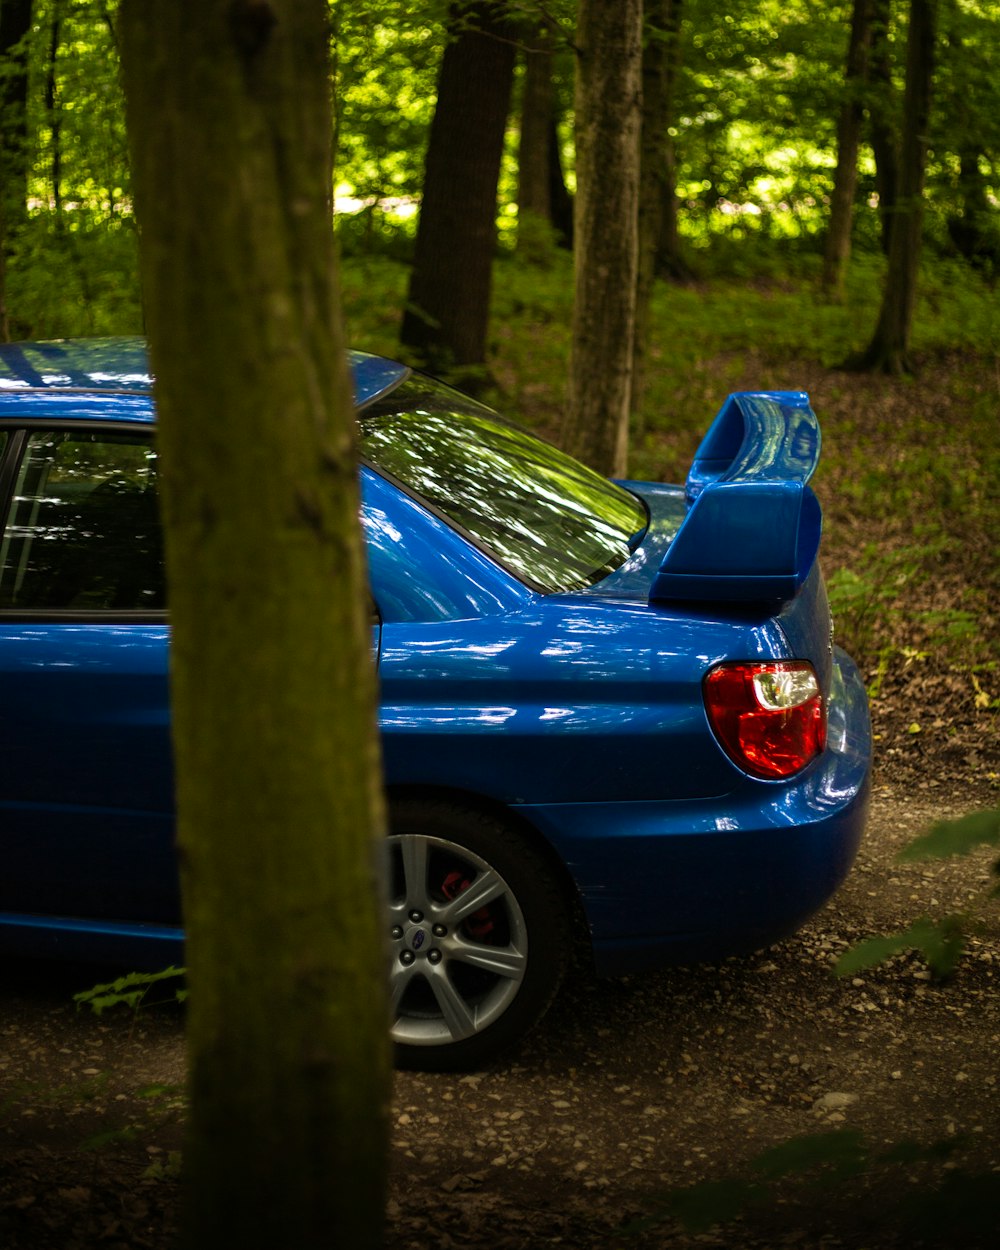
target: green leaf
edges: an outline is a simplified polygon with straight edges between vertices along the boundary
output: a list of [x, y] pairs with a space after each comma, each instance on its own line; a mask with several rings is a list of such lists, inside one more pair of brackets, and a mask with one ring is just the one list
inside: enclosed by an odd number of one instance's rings
[[136, 1091], [137, 1097], [144, 1099], [154, 1099], [166, 1096], [170, 1097], [182, 1095], [184, 1091], [184, 1086], [174, 1083], [154, 1083], [143, 1087]]
[[[110, 983], [100, 984], [72, 995], [77, 1007], [88, 1006], [99, 1016], [104, 1010], [123, 1004], [134, 1010], [138, 1009], [149, 990], [155, 984], [170, 979], [183, 977], [186, 969], [173, 965], [157, 972], [131, 972]], [[177, 989], [175, 996], [178, 1002], [183, 1001], [187, 994], [186, 989]]]
[[109, 1144], [119, 1144], [130, 1141], [137, 1137], [139, 1133], [139, 1127], [132, 1125], [121, 1128], [98, 1133], [84, 1139], [79, 1146], [80, 1151], [89, 1152], [101, 1149]]
[[766, 1187], [758, 1183], [733, 1179], [703, 1182], [686, 1189], [673, 1192], [667, 1197], [666, 1206], [669, 1213], [690, 1232], [704, 1232], [714, 1225], [726, 1223], [738, 1217], [746, 1207], [767, 1196], [768, 1191]]
[[934, 974], [939, 977], [947, 976], [956, 966], [964, 945], [961, 918], [953, 916], [937, 922], [923, 916], [907, 929], [899, 933], [867, 939], [843, 953], [833, 968], [836, 976], [849, 975], [880, 964], [896, 954], [910, 950], [919, 951]]
[[1000, 809], [993, 809], [969, 814], [954, 820], [943, 820], [935, 823], [927, 834], [916, 839], [899, 854], [899, 860], [911, 860], [930, 857], [939, 858], [967, 854], [980, 845], [1000, 845]]
[[855, 1174], [863, 1170], [867, 1159], [867, 1151], [862, 1133], [852, 1128], [797, 1137], [768, 1149], [754, 1159], [751, 1166], [771, 1180], [791, 1174], [805, 1172], [821, 1166], [831, 1166], [841, 1175]]
[[908, 1138], [896, 1143], [878, 1157], [877, 1162], [890, 1164], [894, 1163], [907, 1164], [922, 1162], [939, 1162], [947, 1159], [961, 1147], [967, 1145], [967, 1138], [957, 1137], [949, 1139], [942, 1139], [925, 1146]]

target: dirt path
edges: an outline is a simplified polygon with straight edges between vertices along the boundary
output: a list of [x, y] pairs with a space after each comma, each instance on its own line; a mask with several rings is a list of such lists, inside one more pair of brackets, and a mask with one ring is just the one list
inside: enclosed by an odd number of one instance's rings
[[[1000, 929], [993, 917], [950, 984], [935, 985], [915, 960], [906, 958], [852, 980], [833, 980], [828, 969], [833, 954], [863, 936], [897, 927], [919, 914], [965, 908], [987, 883], [990, 855], [941, 863], [897, 864], [894, 853], [934, 817], [968, 810], [971, 795], [940, 778], [933, 794], [880, 783], [859, 862], [842, 892], [801, 934], [762, 954], [717, 966], [604, 983], [579, 975], [533, 1038], [506, 1068], [462, 1078], [398, 1074], [393, 1112], [392, 1185], [387, 1237], [389, 1249], [605, 1247], [614, 1228], [649, 1209], [648, 1194], [732, 1173], [766, 1147], [801, 1134], [855, 1127], [876, 1151], [902, 1139], [951, 1143], [962, 1169], [986, 1172], [1000, 1188]], [[177, 1088], [183, 1072], [182, 1021], [164, 1010], [138, 1020], [77, 1014], [67, 1000], [72, 991], [95, 980], [95, 971], [23, 963], [8, 968], [0, 996], [0, 1244], [12, 1250], [171, 1246], [176, 1196], [172, 1153], [180, 1144]], [[893, 1210], [900, 1199], [920, 1197], [941, 1174], [940, 1164], [880, 1167], [862, 1179], [819, 1191], [795, 1180], [782, 1184], [777, 1201], [728, 1227], [693, 1238], [666, 1221], [620, 1246], [910, 1246], [935, 1232], [926, 1214], [906, 1232]], [[944, 1245], [995, 1245], [998, 1229], [975, 1236], [950, 1223]], [[128, 1130], [95, 1150], [80, 1148], [93, 1134]], [[991, 1209], [1000, 1216], [999, 1187]]]

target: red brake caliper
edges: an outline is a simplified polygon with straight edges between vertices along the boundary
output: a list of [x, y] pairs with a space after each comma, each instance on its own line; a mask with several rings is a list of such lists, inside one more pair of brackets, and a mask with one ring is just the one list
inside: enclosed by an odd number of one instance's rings
[[[470, 938], [485, 942], [495, 927], [487, 905], [465, 918], [464, 927]], [[442, 882], [441, 891], [449, 902], [471, 886], [472, 882], [459, 871], [451, 871]]]

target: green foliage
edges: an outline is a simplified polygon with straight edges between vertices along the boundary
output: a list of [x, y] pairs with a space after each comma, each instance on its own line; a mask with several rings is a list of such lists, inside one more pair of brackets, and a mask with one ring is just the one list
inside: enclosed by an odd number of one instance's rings
[[894, 935], [875, 937], [859, 943], [841, 956], [835, 966], [836, 975], [847, 976], [878, 965], [897, 954], [912, 950], [920, 954], [936, 977], [943, 978], [949, 975], [957, 965], [964, 947], [964, 921], [962, 917], [952, 915], [939, 923], [925, 917], [916, 920], [908, 929]]
[[[169, 1002], [183, 1003], [187, 996], [187, 990], [184, 986], [165, 987], [164, 982], [176, 981], [185, 976], [185, 969], [173, 965], [157, 972], [147, 973], [134, 972], [125, 975], [112, 982], [94, 986], [73, 996], [78, 1009], [88, 1007], [98, 1016], [111, 1007], [125, 1006], [136, 1013], [142, 1008]], [[151, 1002], [146, 1000], [154, 987], [170, 989], [169, 993], [162, 995], [156, 994]]]
[[[837, 976], [845, 976], [876, 966], [905, 951], [914, 951], [921, 955], [934, 975], [941, 979], [951, 974], [959, 962], [970, 926], [969, 916], [954, 914], [937, 921], [923, 916], [902, 932], [868, 939], [847, 950], [837, 961], [834, 970]], [[966, 855], [984, 845], [993, 846], [1000, 844], [1000, 808], [967, 814], [959, 819], [937, 821], [928, 833], [914, 840], [900, 852], [898, 858], [903, 861]], [[987, 899], [1000, 895], [1000, 885], [987, 894]], [[993, 867], [994, 874], [1000, 876], [1000, 860]]]
[[387, 200], [396, 208], [412, 204], [420, 194], [427, 134], [434, 110], [438, 67], [445, 42], [446, 5], [432, 0], [417, 5], [385, 2], [360, 6], [338, 2], [333, 4], [337, 77], [337, 196], [369, 202], [369, 211], [377, 217], [385, 211]]
[[47, 338], [86, 335], [135, 334], [143, 330], [138, 279], [136, 234], [130, 217], [111, 224], [85, 220], [84, 216], [75, 214], [69, 228], [59, 225], [53, 213], [39, 213], [30, 218], [26, 229], [18, 238], [16, 251], [8, 273], [8, 300], [16, 338]]
[[912, 841], [899, 855], [900, 860], [915, 860], [925, 858], [944, 858], [956, 855], [965, 855], [983, 845], [996, 846], [1000, 843], [1000, 808], [967, 814], [957, 820], [944, 820], [936, 822], [928, 833]]
[[147, 1168], [143, 1174], [143, 1179], [169, 1181], [176, 1180], [182, 1173], [182, 1153], [176, 1150], [168, 1151], [164, 1160], [154, 1160]]
[[[777, 1183], [790, 1180], [808, 1184], [813, 1188], [828, 1188], [858, 1176], [889, 1167], [922, 1163], [944, 1165], [961, 1146], [959, 1140], [939, 1141], [926, 1146], [912, 1141], [898, 1142], [887, 1149], [871, 1145], [860, 1131], [847, 1128], [791, 1138], [752, 1157], [745, 1167], [750, 1176], [726, 1177], [651, 1195], [645, 1200], [654, 1208], [650, 1214], [623, 1226], [618, 1235], [631, 1237], [667, 1220], [674, 1220], [691, 1234], [703, 1234], [714, 1226], [728, 1224], [753, 1208], [771, 1207], [777, 1202]], [[977, 1223], [991, 1203], [993, 1214], [1000, 1191], [1000, 1177], [983, 1178], [964, 1174], [971, 1185], [954, 1185], [954, 1173], [944, 1173], [940, 1184], [928, 1189], [929, 1207], [942, 1215], [956, 1200], [975, 1203], [974, 1219]], [[913, 1215], [905, 1201], [898, 1210], [885, 1212], [888, 1218]]]

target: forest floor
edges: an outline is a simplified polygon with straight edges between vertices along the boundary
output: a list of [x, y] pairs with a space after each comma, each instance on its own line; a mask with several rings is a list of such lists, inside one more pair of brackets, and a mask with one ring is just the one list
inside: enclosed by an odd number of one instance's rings
[[[919, 380], [854, 378], [800, 357], [741, 349], [696, 361], [676, 404], [713, 413], [722, 392], [753, 386], [807, 388], [823, 422], [826, 451], [817, 486], [826, 514], [825, 563], [841, 639], [859, 658], [871, 690], [877, 758], [870, 820], [856, 866], [838, 896], [798, 934], [766, 952], [718, 964], [602, 982], [579, 970], [539, 1028], [505, 1066], [461, 1077], [397, 1073], [392, 1113], [391, 1186], [386, 1228], [388, 1250], [543, 1250], [548, 1247], [810, 1247], [884, 1250], [921, 1245], [994, 1246], [1000, 1241], [1000, 927], [989, 905], [958, 969], [947, 982], [936, 983], [914, 955], [844, 980], [830, 975], [835, 955], [865, 936], [902, 929], [920, 915], [975, 910], [990, 886], [990, 851], [954, 860], [899, 862], [896, 853], [934, 820], [1000, 804], [1000, 759], [995, 476], [983, 469], [997, 448], [995, 362], [973, 357], [931, 360]], [[104, 970], [22, 962], [5, 965], [0, 986], [0, 1244], [8, 1250], [168, 1250], [174, 1241], [183, 1115], [184, 1021], [176, 1008], [97, 1017], [74, 1010], [71, 993], [106, 977]], [[848, 1175], [794, 1171], [773, 1185], [752, 1161], [764, 1150], [796, 1137], [841, 1131], [846, 1164], [867, 1150], [868, 1164]], [[706, 1201], [721, 1223], [697, 1234], [666, 1218], [640, 1231], [621, 1231], [658, 1210], [658, 1196], [717, 1180]], [[654, 424], [638, 445], [636, 472], [675, 480], [692, 453], [691, 438]], [[544, 428], [555, 396], [515, 378], [498, 363], [500, 386]], [[891, 1162], [885, 1154], [904, 1139], [937, 1157]], [[741, 1210], [735, 1181], [752, 1177], [764, 1185], [758, 1201]], [[955, 1200], [942, 1209], [932, 1201], [941, 1186]]]
[[[947, 781], [948, 765], [926, 758], [919, 774], [879, 768], [869, 825], [856, 866], [837, 898], [797, 935], [758, 955], [605, 983], [578, 972], [540, 1027], [509, 1063], [472, 1076], [397, 1073], [392, 1111], [391, 1185], [386, 1228], [387, 1250], [543, 1250], [547, 1247], [810, 1247], [885, 1250], [923, 1245], [995, 1247], [1000, 1229], [1000, 929], [994, 917], [971, 942], [957, 973], [940, 985], [909, 955], [851, 979], [833, 978], [830, 961], [845, 947], [870, 934], [898, 929], [920, 914], [967, 910], [988, 886], [989, 853], [952, 861], [896, 862], [895, 853], [934, 819], [997, 801], [995, 791]], [[171, 1250], [175, 1237], [183, 1114], [184, 1022], [177, 1008], [95, 1016], [74, 1010], [70, 995], [104, 974], [99, 969], [23, 963], [7, 965], [0, 1000], [0, 1240], [6, 1250]], [[667, 1218], [644, 1231], [617, 1236], [623, 1227], [658, 1210], [658, 1195], [709, 1180], [754, 1178], [751, 1161], [769, 1146], [833, 1130], [855, 1130], [872, 1161], [859, 1175], [838, 1180], [829, 1169], [785, 1178], [735, 1220], [696, 1235]], [[960, 1188], [964, 1227], [947, 1205], [943, 1229], [925, 1200], [944, 1182]], [[878, 1159], [904, 1139], [943, 1153], [936, 1160], [894, 1163]], [[709, 1210], [721, 1217], [735, 1191], [725, 1186], [706, 1195]], [[942, 780], [931, 801], [917, 789], [928, 775]], [[851, 1159], [859, 1143], [845, 1140]]]

